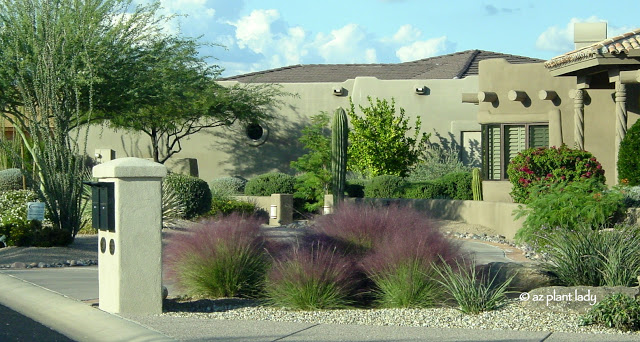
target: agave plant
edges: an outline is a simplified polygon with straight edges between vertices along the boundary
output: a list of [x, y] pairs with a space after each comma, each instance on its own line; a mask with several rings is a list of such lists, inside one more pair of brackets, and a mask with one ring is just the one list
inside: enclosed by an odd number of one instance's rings
[[162, 214], [163, 226], [172, 226], [176, 224], [178, 219], [184, 217], [186, 208], [183, 202], [181, 202], [173, 187], [168, 186], [166, 182], [162, 182]]

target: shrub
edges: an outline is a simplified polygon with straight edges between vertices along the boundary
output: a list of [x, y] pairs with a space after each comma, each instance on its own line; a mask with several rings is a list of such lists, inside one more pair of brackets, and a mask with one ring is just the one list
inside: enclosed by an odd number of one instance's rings
[[632, 186], [640, 185], [640, 156], [637, 151], [640, 151], [640, 122], [638, 121], [629, 128], [624, 138], [620, 143], [619, 148], [617, 165], [618, 173], [618, 178], [621, 183], [625, 183]]
[[606, 186], [596, 180], [588, 180], [580, 182], [562, 183], [552, 184], [548, 186], [543, 185], [535, 187], [531, 193], [531, 197], [526, 207], [520, 207], [516, 214], [516, 218], [527, 216], [522, 228], [517, 232], [515, 237], [517, 241], [523, 241], [543, 248], [546, 241], [545, 236], [551, 234], [562, 233], [581, 227], [600, 227], [611, 225], [621, 217], [623, 211], [622, 196], [619, 192], [606, 191]]
[[321, 243], [315, 243], [307, 248], [295, 248], [281, 260], [276, 262], [267, 277], [267, 296], [272, 304], [300, 310], [333, 309], [346, 307], [349, 303], [349, 297], [353, 289], [354, 282], [353, 277], [355, 267], [353, 262], [339, 254], [335, 247], [326, 246]]
[[453, 267], [447, 263], [443, 263], [433, 266], [440, 279], [439, 282], [453, 298], [457, 303], [461, 312], [469, 314], [475, 314], [496, 309], [505, 304], [507, 300], [506, 294], [506, 290], [515, 275], [511, 276], [503, 284], [494, 284], [497, 274], [491, 279], [478, 276], [479, 271], [477, 270], [475, 260], [468, 264], [462, 263], [456, 260], [456, 265], [457, 271], [454, 271]]
[[23, 174], [21, 170], [17, 168], [9, 168], [11, 169], [0, 170], [0, 191], [19, 190], [23, 189]]
[[0, 192], [0, 224], [6, 222], [19, 220], [20, 221], [26, 221], [27, 215], [27, 203], [29, 202], [38, 201], [38, 196], [34, 191], [28, 190], [14, 190], [8, 191]]
[[403, 198], [422, 199], [430, 199], [445, 198], [445, 187], [443, 183], [438, 181], [425, 181], [421, 182], [409, 183], [403, 188]]
[[211, 209], [211, 201], [212, 199], [211, 192], [206, 182], [199, 178], [187, 175], [171, 173], [164, 180], [176, 195], [178, 199], [184, 206], [184, 219], [190, 219], [205, 214]]
[[443, 188], [444, 194], [447, 198], [458, 200], [469, 200], [473, 199], [473, 195], [471, 186], [472, 176], [470, 172], [459, 172], [447, 174], [436, 181], [439, 182]]
[[635, 208], [640, 207], [640, 186], [621, 186], [616, 188], [613, 190], [620, 192], [623, 197], [623, 205], [628, 208], [633, 207]]
[[295, 177], [279, 172], [273, 172], [260, 175], [249, 180], [245, 187], [245, 195], [254, 196], [269, 196], [272, 194], [293, 194], [295, 191]]
[[361, 198], [365, 197], [364, 191], [365, 187], [369, 182], [368, 180], [364, 179], [352, 179], [346, 181], [345, 190], [348, 197]]
[[373, 178], [369, 183], [365, 185], [364, 190], [365, 197], [370, 198], [395, 198], [400, 197], [403, 187], [407, 184], [402, 177], [391, 175], [381, 175]]
[[588, 179], [594, 179], [604, 184], [605, 180], [604, 171], [601, 165], [592, 154], [586, 151], [569, 149], [565, 144], [558, 148], [550, 147], [530, 148], [519, 153], [508, 165], [507, 172], [510, 181], [513, 185], [511, 196], [516, 203], [528, 203], [531, 189], [538, 185], [545, 185], [562, 182], [582, 181]]
[[593, 306], [589, 311], [582, 319], [582, 324], [585, 325], [597, 324], [612, 328], [615, 328], [624, 331], [640, 330], [640, 302], [636, 299], [621, 293], [616, 293], [606, 297], [600, 302]]
[[319, 177], [314, 173], [303, 173], [295, 178], [295, 187], [294, 198], [299, 200], [296, 204], [302, 211], [311, 213], [316, 212], [324, 205], [324, 196], [327, 192], [326, 184], [324, 180]]
[[168, 276], [176, 281], [177, 285], [191, 295], [213, 298], [226, 297], [255, 297], [262, 294], [265, 276], [268, 266], [267, 258], [264, 252], [264, 241], [259, 234], [260, 223], [255, 217], [243, 218], [237, 215], [232, 215], [216, 221], [204, 221], [185, 233], [180, 232], [172, 234], [169, 238], [165, 253], [168, 270]]
[[555, 274], [560, 282], [567, 286], [632, 286], [640, 273], [640, 227], [624, 227], [616, 230], [593, 230], [589, 228], [578, 229], [571, 231], [563, 232], [562, 238], [552, 237], [546, 238], [547, 245], [546, 252], [549, 263], [547, 265], [548, 270]]
[[242, 216], [248, 216], [253, 215], [257, 209], [256, 204], [237, 200], [232, 198], [222, 197], [213, 197], [212, 202], [211, 209], [208, 215], [214, 217], [224, 216], [228, 216], [232, 214], [236, 214]]
[[230, 177], [222, 177], [214, 179], [208, 183], [212, 196], [213, 197], [223, 197], [235, 195], [244, 194], [244, 191], [247, 180], [241, 177], [235, 176]]

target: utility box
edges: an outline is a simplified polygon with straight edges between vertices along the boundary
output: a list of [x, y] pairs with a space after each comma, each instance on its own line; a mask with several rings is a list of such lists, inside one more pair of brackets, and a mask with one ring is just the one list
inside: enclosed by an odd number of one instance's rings
[[138, 158], [119, 158], [93, 167], [93, 176], [99, 180], [96, 184], [92, 182], [92, 204], [93, 224], [98, 226], [99, 308], [110, 313], [137, 314], [162, 314], [162, 216], [161, 183], [167, 172], [166, 167], [161, 164]]

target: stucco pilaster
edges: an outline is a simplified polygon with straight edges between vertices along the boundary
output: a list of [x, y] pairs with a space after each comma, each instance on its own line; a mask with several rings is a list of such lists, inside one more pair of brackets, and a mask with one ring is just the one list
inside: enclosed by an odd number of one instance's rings
[[575, 148], [580, 150], [584, 150], [584, 90], [580, 89], [576, 89], [573, 93], [574, 107], [574, 134]]
[[617, 181], [617, 170], [618, 154], [621, 140], [626, 136], [627, 128], [627, 120], [626, 97], [626, 85], [620, 81], [617, 81], [616, 84], [615, 98], [616, 114], [616, 121], [615, 144], [615, 172], [614, 176]]

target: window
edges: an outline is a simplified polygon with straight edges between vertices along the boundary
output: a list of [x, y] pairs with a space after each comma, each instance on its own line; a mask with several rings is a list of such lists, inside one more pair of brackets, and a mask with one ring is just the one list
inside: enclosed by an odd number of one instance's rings
[[492, 124], [482, 126], [483, 144], [483, 165], [485, 178], [491, 180], [502, 180], [507, 178], [506, 170], [509, 163], [518, 153], [528, 148], [535, 147], [543, 147], [548, 146], [549, 140], [549, 129], [547, 124]]

